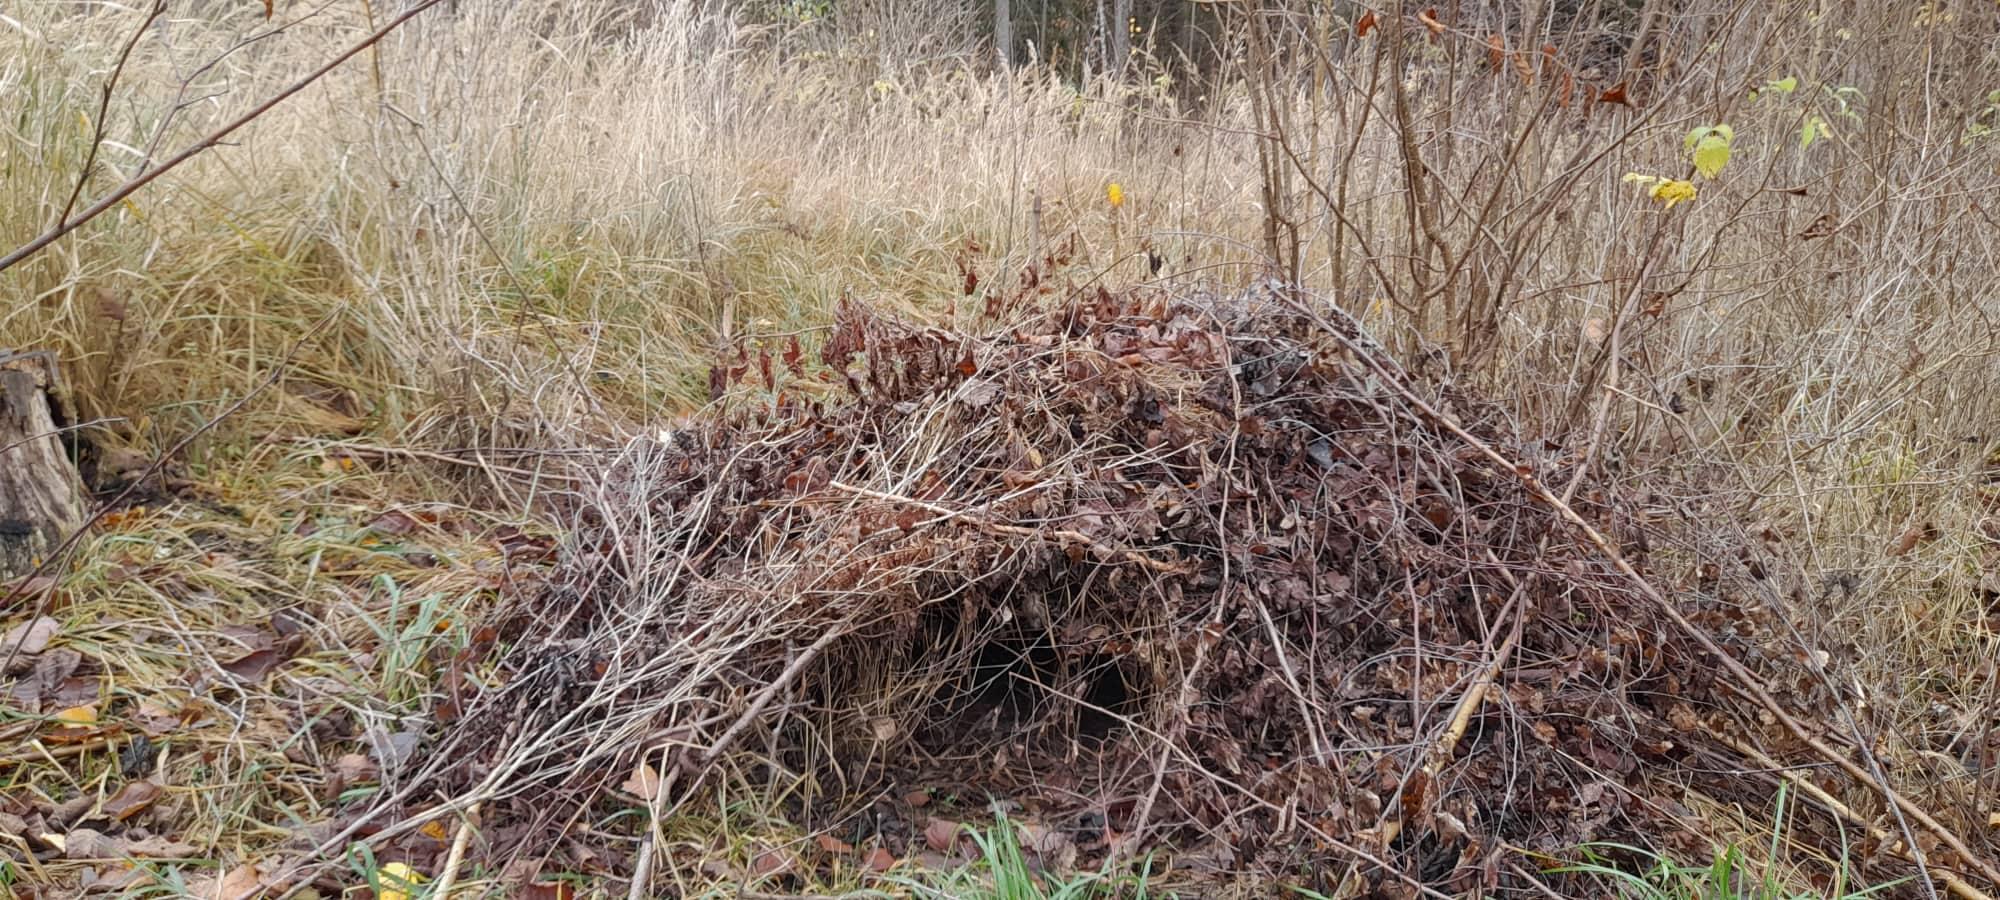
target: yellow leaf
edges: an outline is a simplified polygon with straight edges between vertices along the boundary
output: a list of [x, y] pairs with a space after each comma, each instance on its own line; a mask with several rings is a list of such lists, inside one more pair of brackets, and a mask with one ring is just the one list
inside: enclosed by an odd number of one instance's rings
[[1734, 129], [1724, 123], [1692, 129], [1685, 137], [1684, 144], [1691, 153], [1697, 169], [1704, 177], [1713, 179], [1729, 161]]
[[1670, 209], [1679, 202], [1693, 200], [1696, 196], [1696, 190], [1691, 182], [1680, 180], [1665, 180], [1654, 186], [1650, 192], [1651, 197], [1662, 204], [1666, 209]]
[[1729, 141], [1716, 135], [1709, 135], [1699, 143], [1694, 153], [1695, 165], [1704, 177], [1714, 179], [1727, 163], [1730, 157]]
[[376, 893], [377, 900], [411, 900], [412, 893], [427, 879], [404, 863], [392, 862], [382, 866], [377, 874], [381, 890]]
[[1109, 184], [1106, 189], [1106, 194], [1109, 204], [1115, 209], [1122, 207], [1124, 200], [1124, 193], [1122, 187], [1119, 183], [1114, 182]]
[[97, 723], [97, 714], [95, 708], [91, 706], [78, 706], [62, 710], [54, 715], [55, 720], [68, 725], [88, 726]]
[[1628, 172], [1623, 175], [1621, 180], [1626, 183], [1654, 184], [1662, 180], [1661, 176], [1647, 175], [1636, 172]]

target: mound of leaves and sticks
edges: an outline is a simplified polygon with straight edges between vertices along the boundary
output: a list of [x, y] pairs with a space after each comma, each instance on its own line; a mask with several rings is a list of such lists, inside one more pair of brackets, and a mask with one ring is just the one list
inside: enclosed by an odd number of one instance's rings
[[986, 314], [1013, 323], [973, 335], [906, 323], [847, 302], [814, 353], [792, 340], [735, 350], [712, 376], [716, 405], [678, 430], [635, 441], [575, 496], [578, 523], [562, 571], [494, 631], [498, 670], [455, 678], [441, 747], [385, 803], [444, 796], [488, 821], [480, 844], [493, 854], [546, 853], [557, 835], [623, 807], [650, 811], [589, 832], [614, 844], [584, 855], [635, 880], [704, 861], [656, 849], [656, 822], [716, 797], [720, 784], [781, 784], [792, 823], [821, 840], [751, 860], [748, 873], [783, 881], [846, 853], [873, 866], [955, 853], [953, 820], [985, 817], [989, 797], [1032, 824], [1028, 847], [1041, 865], [1087, 867], [1158, 851], [1178, 871], [1264, 871], [1332, 896], [1564, 889], [1558, 868], [1589, 842], [1614, 841], [1707, 859], [1713, 845], [1687, 806], [1691, 793], [1761, 811], [1787, 779], [1808, 802], [1787, 837], [1857, 861], [1877, 882], [1913, 873], [1974, 896], [1992, 865], [1874, 775], [1863, 751], [1828, 719], [1821, 678], [1783, 649], [1760, 605], [1664, 570], [1643, 492], [1599, 481], [1576, 450], [1514, 433], [1499, 407], [1400, 367], [1332, 304], [1267, 285], [1238, 296], [1093, 293]]

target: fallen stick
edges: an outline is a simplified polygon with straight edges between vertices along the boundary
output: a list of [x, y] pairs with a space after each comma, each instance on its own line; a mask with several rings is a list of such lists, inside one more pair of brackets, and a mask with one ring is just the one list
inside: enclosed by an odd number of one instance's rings
[[913, 506], [938, 515], [941, 520], [965, 519], [992, 532], [1024, 537], [1051, 538], [1082, 545], [1103, 556], [1114, 556], [1154, 570], [1170, 574], [1189, 574], [1194, 570], [1187, 564], [1177, 564], [1149, 557], [1132, 550], [1122, 550], [1105, 545], [1080, 532], [1070, 530], [1033, 528], [990, 521], [968, 511], [955, 510], [919, 499], [831, 481], [828, 485], [838, 490], [873, 499]]
[[456, 882], [458, 873], [463, 863], [465, 852], [480, 810], [480, 803], [473, 803], [460, 822], [449, 850], [446, 862], [433, 890], [433, 895], [440, 900], [449, 900], [451, 891]]
[[[1532, 495], [1580, 533], [1685, 635], [1692, 639], [1797, 739], [1862, 783], [1868, 784], [1893, 806], [1922, 825], [1990, 883], [2000, 888], [2000, 869], [1976, 855], [1962, 839], [1921, 807], [1807, 730], [1805, 725], [1781, 706], [1758, 677], [1687, 618], [1670, 599], [1634, 567], [1605, 535], [1545, 486], [1531, 468], [1507, 457], [1488, 443], [1466, 430], [1453, 416], [1436, 408], [1408, 386], [1403, 369], [1391, 361], [1385, 361], [1386, 351], [1357, 322], [1333, 304], [1325, 304], [1342, 323], [1329, 322], [1318, 309], [1299, 302], [1288, 290], [1275, 292], [1292, 300], [1292, 305], [1310, 318], [1372, 371], [1393, 392], [1427, 418], [1506, 471], [1515, 475]], [[1920, 867], [1928, 871], [1920, 849], [1913, 847]]]

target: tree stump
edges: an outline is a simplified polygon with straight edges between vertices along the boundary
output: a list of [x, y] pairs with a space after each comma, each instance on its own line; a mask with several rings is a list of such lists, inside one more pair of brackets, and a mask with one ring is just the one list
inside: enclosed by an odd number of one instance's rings
[[54, 392], [58, 383], [54, 356], [47, 352], [13, 353], [0, 349], [0, 583], [31, 573], [84, 521], [85, 509], [82, 484], [76, 467], [65, 450], [57, 422], [63, 416]]

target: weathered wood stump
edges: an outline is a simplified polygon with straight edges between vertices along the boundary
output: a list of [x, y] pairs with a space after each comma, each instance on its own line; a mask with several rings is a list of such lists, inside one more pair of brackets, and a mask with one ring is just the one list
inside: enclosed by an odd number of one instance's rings
[[28, 574], [41, 564], [83, 520], [85, 509], [81, 479], [65, 448], [57, 424], [60, 408], [53, 393], [58, 381], [52, 353], [13, 353], [0, 349], [0, 583]]

